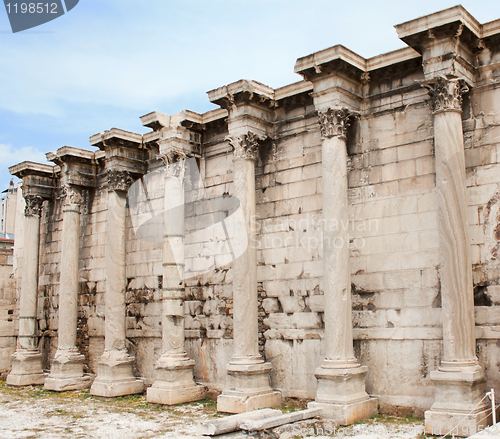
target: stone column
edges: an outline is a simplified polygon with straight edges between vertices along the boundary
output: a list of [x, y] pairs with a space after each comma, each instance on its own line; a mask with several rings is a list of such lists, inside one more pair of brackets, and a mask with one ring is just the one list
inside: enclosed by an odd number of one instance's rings
[[[241, 226], [239, 233], [246, 233], [245, 239], [249, 243], [246, 251], [233, 262], [233, 328], [234, 350], [233, 356], [227, 367], [226, 387], [217, 400], [217, 409], [222, 412], [239, 413], [267, 407], [275, 407], [281, 405], [281, 394], [270, 387], [270, 379], [269, 374], [272, 368], [271, 363], [264, 362], [258, 350], [258, 311], [257, 278], [256, 270], [257, 264], [257, 259], [255, 243], [255, 228], [254, 224], [256, 211], [255, 190], [255, 156], [259, 138], [250, 132], [245, 135], [231, 139], [234, 149], [234, 195], [240, 202], [245, 222]], [[239, 235], [236, 239], [244, 238]]]
[[59, 298], [58, 348], [53, 361], [50, 374], [45, 381], [45, 388], [50, 390], [61, 391], [82, 389], [90, 387], [92, 380], [91, 376], [83, 373], [83, 364], [85, 357], [79, 351], [77, 347], [78, 286], [79, 282], [79, 251], [80, 213], [82, 198], [79, 190], [71, 185], [64, 187], [63, 219], [61, 265], [61, 274]]
[[323, 235], [324, 285], [325, 358], [322, 365], [316, 370], [317, 390], [315, 401], [308, 405], [312, 408], [322, 407], [324, 417], [332, 418], [344, 425], [350, 424], [360, 419], [365, 419], [377, 412], [377, 399], [369, 397], [365, 390], [366, 366], [360, 366], [355, 357], [353, 347], [350, 266], [348, 202], [346, 130], [350, 112], [346, 109], [329, 109], [318, 112], [322, 141], [323, 214], [325, 223]]
[[[443, 335], [443, 347], [441, 364], [439, 370], [431, 372], [430, 377], [435, 385], [435, 401], [430, 410], [425, 413], [426, 432], [430, 434], [443, 435], [460, 423], [458, 430], [453, 430], [450, 434], [461, 436], [470, 436], [479, 428], [488, 425], [487, 400], [477, 406], [485, 393], [485, 377], [476, 357], [475, 322], [473, 294], [472, 269], [467, 213], [466, 183], [463, 132], [461, 115], [462, 107], [462, 93], [469, 90], [457, 79], [448, 79], [441, 76], [427, 85], [431, 99], [434, 122], [434, 140], [436, 163], [436, 186], [438, 205], [439, 250]], [[471, 414], [464, 421], [464, 416], [472, 410]]]
[[126, 234], [126, 193], [132, 181], [127, 172], [110, 170], [108, 174], [108, 203], [106, 227], [106, 279], [105, 302], [105, 350], [98, 364], [98, 373], [89, 393], [97, 396], [112, 397], [133, 394], [142, 393], [144, 388], [143, 382], [135, 378], [133, 374], [133, 365], [135, 358], [128, 354], [126, 346], [126, 317], [125, 296], [127, 283], [126, 278], [126, 254], [125, 250]]
[[154, 385], [147, 390], [147, 402], [171, 405], [203, 399], [204, 391], [203, 386], [197, 385], [194, 380], [194, 360], [190, 359], [185, 350], [184, 323], [185, 316], [184, 305], [185, 292], [184, 277], [184, 186], [185, 161], [186, 156], [180, 152], [171, 152], [164, 156], [166, 167], [165, 191], [164, 232], [163, 257], [163, 275], [162, 354], [156, 365], [156, 375]]
[[[43, 384], [45, 380], [45, 375], [42, 370], [42, 356], [38, 348], [37, 306], [38, 288], [39, 253], [40, 220], [43, 198], [35, 195], [24, 195], [26, 203], [24, 221], [23, 275], [21, 282], [19, 325], [19, 331], [17, 348], [12, 357], [12, 369], [7, 378], [6, 383], [13, 386], [36, 385]], [[24, 187], [23, 191], [28, 189]]]

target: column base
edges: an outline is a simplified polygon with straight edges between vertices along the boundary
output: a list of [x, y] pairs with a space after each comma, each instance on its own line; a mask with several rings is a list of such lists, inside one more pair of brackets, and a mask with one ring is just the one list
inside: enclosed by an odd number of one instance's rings
[[61, 392], [65, 391], [74, 390], [80, 390], [89, 388], [93, 382], [94, 376], [90, 374], [84, 374], [80, 377], [68, 378], [55, 378], [48, 376], [45, 380], [44, 388], [48, 390]]
[[145, 390], [143, 381], [139, 380], [134, 377], [132, 369], [133, 367], [134, 357], [130, 356], [125, 352], [117, 351], [105, 351], [98, 365], [98, 374], [94, 382], [91, 387], [90, 392], [92, 395], [106, 397], [115, 397], [141, 393]]
[[226, 388], [223, 392], [217, 399], [217, 410], [221, 412], [232, 413], [242, 413], [263, 408], [271, 408], [281, 406], [281, 393], [273, 390], [270, 386], [270, 379], [269, 374], [272, 368], [271, 363], [263, 363], [245, 364], [229, 364], [227, 370], [227, 377]]
[[[309, 408], [323, 408], [322, 418], [332, 419], [343, 425], [348, 425], [360, 420], [369, 418], [373, 415], [378, 413], [378, 402], [377, 398], [370, 397], [366, 392], [365, 387], [365, 378], [368, 368], [355, 363], [346, 363], [344, 368], [340, 363], [325, 361], [322, 367], [318, 368], [315, 373], [317, 380], [317, 392], [315, 401], [308, 404]], [[332, 367], [329, 366], [331, 362]]]
[[429, 410], [425, 412], [425, 430], [426, 434], [445, 435], [451, 434], [455, 436], [468, 437], [483, 429], [492, 423], [492, 419], [489, 400], [485, 399], [482, 403], [478, 405], [486, 392], [486, 382], [484, 374], [480, 366], [473, 366], [454, 370], [450, 368], [431, 372], [430, 377], [435, 386], [435, 401]]
[[83, 363], [86, 358], [75, 349], [75, 350], [66, 351], [58, 350], [55, 355], [49, 376], [46, 378], [44, 386], [46, 390], [58, 391], [79, 390], [87, 388], [91, 386], [93, 379], [93, 375], [83, 373]]
[[334, 420], [341, 425], [350, 425], [357, 421], [364, 419], [368, 419], [372, 416], [378, 413], [378, 399], [371, 397], [362, 401], [348, 404], [340, 404], [313, 402], [308, 403], [308, 409], [321, 408], [321, 418]]
[[18, 349], [12, 356], [12, 369], [7, 377], [6, 382], [7, 385], [14, 386], [43, 385], [47, 376], [42, 370], [42, 355], [38, 350]]
[[173, 360], [168, 357], [160, 359], [156, 367], [156, 372], [155, 381], [151, 387], [147, 389], [147, 402], [169, 405], [197, 401], [204, 398], [205, 387], [195, 384], [193, 371], [195, 362], [187, 357]]

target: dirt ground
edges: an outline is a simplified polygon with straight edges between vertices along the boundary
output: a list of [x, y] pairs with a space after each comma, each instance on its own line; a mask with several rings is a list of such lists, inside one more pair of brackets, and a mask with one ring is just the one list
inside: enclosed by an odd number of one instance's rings
[[[216, 410], [215, 401], [208, 399], [199, 402], [179, 405], [170, 407], [147, 403], [143, 394], [110, 399], [91, 396], [88, 391], [65, 392], [61, 393], [46, 391], [40, 385], [21, 389], [9, 387], [0, 381], [0, 439], [29, 438], [100, 438], [104, 439], [167, 438], [193, 439], [197, 437], [197, 424], [211, 418], [220, 417]], [[409, 417], [401, 419], [383, 416], [378, 416], [365, 423], [332, 430], [314, 431], [310, 428], [299, 429], [293, 433], [292, 438], [310, 437], [323, 438], [335, 436], [346, 436], [358, 439], [414, 439], [421, 435], [423, 428], [423, 421]], [[302, 404], [287, 400], [282, 410], [286, 412], [302, 409]]]

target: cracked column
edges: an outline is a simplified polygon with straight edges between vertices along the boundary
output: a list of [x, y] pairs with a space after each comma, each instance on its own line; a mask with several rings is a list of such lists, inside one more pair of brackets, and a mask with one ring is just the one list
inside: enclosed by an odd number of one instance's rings
[[[107, 180], [108, 202], [106, 224], [106, 279], [105, 302], [105, 349], [98, 364], [98, 373], [89, 393], [97, 396], [112, 397], [141, 393], [144, 389], [143, 381], [135, 378], [133, 371], [135, 357], [128, 353], [126, 335], [126, 314], [125, 297], [127, 284], [126, 273], [126, 202], [127, 192], [133, 181], [130, 164], [135, 156], [141, 157], [140, 148], [142, 144], [142, 137], [136, 134], [115, 129], [91, 137], [91, 144], [96, 145], [105, 150], [106, 176]], [[142, 171], [142, 166], [138, 169], [131, 169], [137, 172]], [[129, 153], [126, 158], [122, 155]]]
[[179, 115], [169, 116], [163, 115], [170, 123], [161, 131], [162, 138], [158, 141], [161, 157], [165, 163], [165, 176], [163, 228], [164, 232], [163, 253], [162, 328], [162, 353], [155, 367], [155, 382], [147, 391], [147, 402], [171, 405], [200, 400], [204, 395], [204, 387], [195, 383], [194, 376], [195, 361], [188, 357], [185, 348], [185, 318], [184, 301], [185, 297], [184, 270], [184, 244], [185, 224], [184, 220], [185, 198], [184, 182], [188, 156], [199, 150], [199, 146], [191, 140], [190, 132], [185, 128], [180, 126]]
[[435, 399], [431, 409], [425, 412], [425, 423], [426, 433], [436, 435], [470, 436], [491, 423], [491, 417], [488, 413], [488, 399], [480, 403], [485, 394], [486, 386], [484, 373], [476, 357], [475, 320], [471, 255], [467, 209], [466, 175], [462, 117], [462, 96], [476, 81], [477, 54], [490, 44], [487, 37], [483, 39], [483, 27], [460, 5], [451, 8], [395, 26], [400, 39], [422, 55], [422, 68], [425, 80], [423, 86], [429, 90], [434, 130], [434, 145], [436, 169], [436, 187], [438, 210], [439, 254], [439, 267], [443, 339], [441, 363], [439, 369], [430, 372], [430, 378], [435, 386]]
[[58, 336], [58, 347], [53, 360], [50, 373], [45, 382], [45, 389], [57, 391], [77, 390], [87, 388], [92, 384], [92, 375], [83, 373], [83, 364], [86, 358], [80, 352], [77, 345], [79, 270], [80, 228], [80, 218], [83, 201], [82, 191], [84, 186], [94, 186], [94, 179], [95, 171], [93, 163], [94, 152], [68, 147], [62, 147], [55, 153], [48, 153], [47, 158], [61, 166], [61, 173], [63, 204], [61, 272], [59, 295]]
[[[255, 163], [259, 140], [263, 140], [271, 133], [270, 126], [274, 101], [274, 91], [268, 87], [253, 81], [240, 81], [222, 88], [209, 92], [210, 100], [228, 109], [229, 115], [228, 122], [229, 140], [234, 148], [233, 195], [239, 200], [243, 215], [243, 221], [234, 239], [244, 239], [249, 245], [240, 257], [235, 259], [233, 265], [233, 330], [234, 350], [232, 358], [227, 367], [226, 387], [217, 400], [217, 410], [222, 412], [239, 413], [267, 407], [275, 407], [281, 405], [281, 394], [270, 387], [270, 379], [271, 363], [265, 362], [259, 352], [258, 343], [257, 250], [255, 246], [256, 239], [255, 224], [256, 207], [255, 192]], [[239, 235], [246, 230], [246, 236]]]
[[[453, 429], [452, 434], [468, 436], [492, 422], [488, 414], [489, 400], [479, 403], [486, 392], [485, 376], [476, 356], [475, 322], [471, 257], [467, 206], [464, 146], [461, 114], [462, 110], [462, 94], [468, 90], [464, 83], [456, 78], [439, 77], [426, 85], [430, 93], [434, 122], [434, 141], [436, 165], [436, 186], [438, 205], [439, 252], [443, 333], [443, 346], [441, 363], [438, 371], [431, 371], [430, 376], [435, 385], [435, 401], [429, 411], [425, 412], [426, 432], [430, 434], [448, 434], [448, 429]], [[454, 426], [460, 423], [459, 431], [455, 431]], [[466, 419], [463, 418], [472, 411]]]
[[323, 236], [324, 291], [325, 357], [320, 367], [316, 369], [317, 389], [315, 401], [308, 404], [309, 408], [322, 408], [322, 417], [333, 419], [343, 425], [348, 425], [377, 413], [377, 399], [369, 396], [365, 388], [365, 378], [369, 368], [359, 364], [354, 355], [353, 343], [350, 268], [348, 186], [347, 173], [347, 128], [351, 117], [360, 110], [363, 97], [363, 83], [368, 80], [365, 59], [341, 46], [336, 46], [321, 52], [298, 59], [294, 71], [313, 83], [313, 97], [320, 127], [322, 151], [323, 217], [324, 221]]
[[53, 166], [24, 162], [9, 168], [11, 174], [23, 179], [22, 189], [26, 204], [24, 215], [24, 246], [23, 250], [21, 290], [19, 302], [19, 332], [16, 352], [12, 355], [12, 369], [7, 377], [6, 384], [14, 386], [38, 385], [44, 383], [46, 377], [42, 370], [42, 356], [38, 348], [38, 330], [37, 313], [38, 291], [39, 256], [40, 220], [43, 201], [53, 197]]

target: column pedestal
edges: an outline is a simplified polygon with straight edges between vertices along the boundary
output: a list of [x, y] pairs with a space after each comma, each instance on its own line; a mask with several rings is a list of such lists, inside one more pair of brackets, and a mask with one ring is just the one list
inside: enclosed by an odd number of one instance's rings
[[481, 367], [476, 365], [460, 369], [431, 371], [430, 377], [435, 386], [435, 401], [430, 410], [425, 412], [425, 433], [435, 435], [449, 435], [466, 437], [470, 436], [492, 424], [491, 405], [489, 399], [485, 399], [482, 403], [478, 405], [486, 392], [486, 380]]
[[45, 380], [44, 387], [49, 390], [56, 391], [62, 391], [86, 389], [92, 384], [93, 376], [89, 374], [83, 374], [83, 364], [85, 360], [85, 356], [79, 353], [78, 348], [73, 350], [58, 350], [54, 358], [49, 376]]
[[255, 410], [263, 408], [278, 407], [281, 405], [281, 393], [273, 390], [270, 386], [270, 379], [269, 377], [272, 367], [271, 363], [265, 362], [254, 364], [229, 364], [227, 368], [226, 387], [222, 394], [217, 397], [217, 410], [221, 412], [234, 413], [241, 413]]
[[160, 360], [156, 366], [156, 376], [154, 384], [147, 391], [147, 401], [149, 402], [170, 405], [181, 403], [196, 401], [203, 398], [205, 390], [203, 386], [197, 385], [194, 383], [193, 372], [195, 362], [187, 357], [174, 361], [165, 361]]
[[98, 364], [98, 375], [91, 387], [91, 394], [104, 397], [114, 397], [142, 393], [144, 389], [144, 385], [142, 381], [135, 378], [133, 374], [133, 366], [135, 359], [133, 356], [129, 356], [126, 351], [122, 352], [118, 351], [107, 351], [102, 356]]
[[44, 374], [41, 367], [42, 361], [42, 356], [38, 349], [28, 350], [30, 349], [18, 349], [12, 356], [12, 369], [7, 377], [6, 382], [7, 385], [16, 386], [43, 385], [46, 378], [46, 374]]
[[368, 368], [365, 366], [356, 365], [356, 367], [350, 368], [329, 369], [322, 367], [318, 368], [315, 373], [317, 380], [318, 389], [315, 401], [308, 404], [308, 408], [322, 408], [322, 417], [330, 419], [334, 419], [342, 425], [349, 425], [360, 419], [368, 419], [373, 415], [377, 413], [378, 399], [369, 397], [365, 390], [365, 378]]

